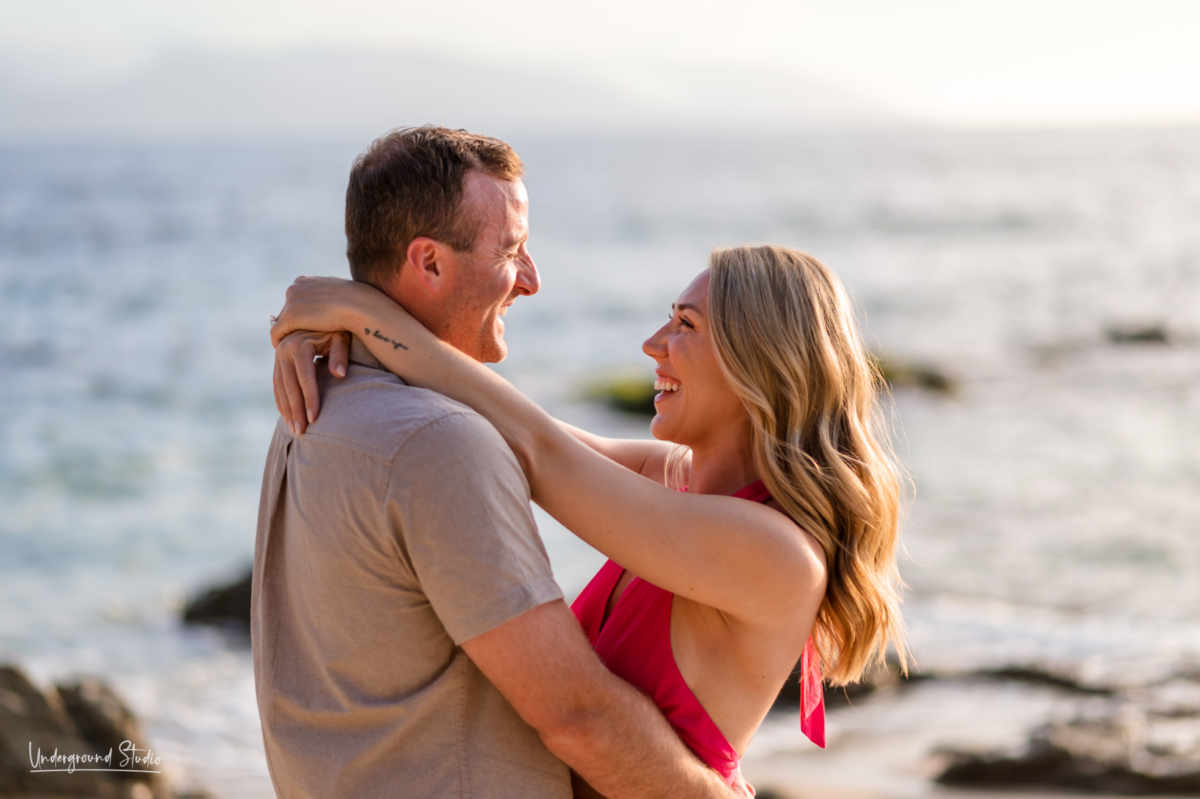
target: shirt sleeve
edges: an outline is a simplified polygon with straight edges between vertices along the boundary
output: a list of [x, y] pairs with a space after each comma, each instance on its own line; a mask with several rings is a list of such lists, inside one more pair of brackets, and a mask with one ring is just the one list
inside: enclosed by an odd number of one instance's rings
[[457, 645], [463, 643], [543, 603], [562, 598], [532, 514], [528, 484], [516, 458], [493, 425], [472, 411], [449, 414], [425, 425], [408, 440], [394, 458], [386, 507], [400, 552], [442, 624]]

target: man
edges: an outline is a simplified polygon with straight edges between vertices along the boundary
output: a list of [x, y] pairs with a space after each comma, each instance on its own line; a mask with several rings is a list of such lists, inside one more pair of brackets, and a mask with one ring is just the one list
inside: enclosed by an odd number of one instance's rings
[[[267, 459], [256, 546], [252, 626], [256, 682], [268, 762], [280, 797], [570, 797], [569, 766], [608, 797], [733, 796], [718, 776], [689, 753], [648, 698], [608, 672], [591, 650], [554, 579], [531, 514], [528, 485], [517, 461], [496, 430], [472, 410], [429, 391], [413, 388], [379, 367], [359, 341], [352, 342], [349, 373], [339, 381], [320, 369], [322, 408], [318, 422], [290, 430], [279, 423]], [[446, 342], [482, 362], [505, 357], [503, 314], [517, 297], [537, 293], [540, 277], [527, 249], [527, 203], [520, 159], [503, 141], [429, 126], [393, 132], [373, 144], [351, 169], [345, 220], [351, 275], [385, 292]], [[338, 338], [308, 339], [314, 353], [338, 346]]]

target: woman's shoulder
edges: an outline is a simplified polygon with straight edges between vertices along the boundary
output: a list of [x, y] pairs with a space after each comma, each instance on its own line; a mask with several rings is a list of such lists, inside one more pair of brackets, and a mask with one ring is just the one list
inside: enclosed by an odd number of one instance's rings
[[[788, 514], [781, 504], [771, 497], [763, 503], [783, 517], [784, 523], [801, 547], [804, 556], [800, 561], [806, 569], [805, 577], [813, 580], [813, 592], [823, 596], [828, 572], [828, 560], [827, 555], [819, 539], [810, 533]], [[819, 588], [815, 579], [819, 577]]]

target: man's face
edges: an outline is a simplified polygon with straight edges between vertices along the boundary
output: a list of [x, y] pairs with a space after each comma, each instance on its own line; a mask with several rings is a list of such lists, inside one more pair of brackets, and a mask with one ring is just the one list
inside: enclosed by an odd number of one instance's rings
[[528, 235], [528, 198], [522, 180], [504, 181], [478, 171], [471, 171], [465, 178], [461, 213], [473, 216], [480, 226], [472, 252], [455, 254], [456, 266], [449, 292], [441, 338], [466, 354], [482, 362], [499, 362], [507, 355], [503, 316], [518, 296], [535, 294], [541, 285], [538, 271], [526, 247]]

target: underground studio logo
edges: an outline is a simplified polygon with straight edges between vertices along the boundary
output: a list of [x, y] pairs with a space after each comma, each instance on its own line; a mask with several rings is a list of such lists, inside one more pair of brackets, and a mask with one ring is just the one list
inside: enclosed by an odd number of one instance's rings
[[160, 774], [161, 757], [148, 748], [144, 749], [139, 748], [131, 741], [125, 740], [116, 749], [116, 754], [111, 747], [107, 754], [87, 753], [62, 754], [56, 747], [52, 754], [44, 754], [39, 746], [35, 753], [32, 740], [29, 745], [29, 753], [32, 773], [73, 773], [77, 771], [116, 771], [129, 773]]

